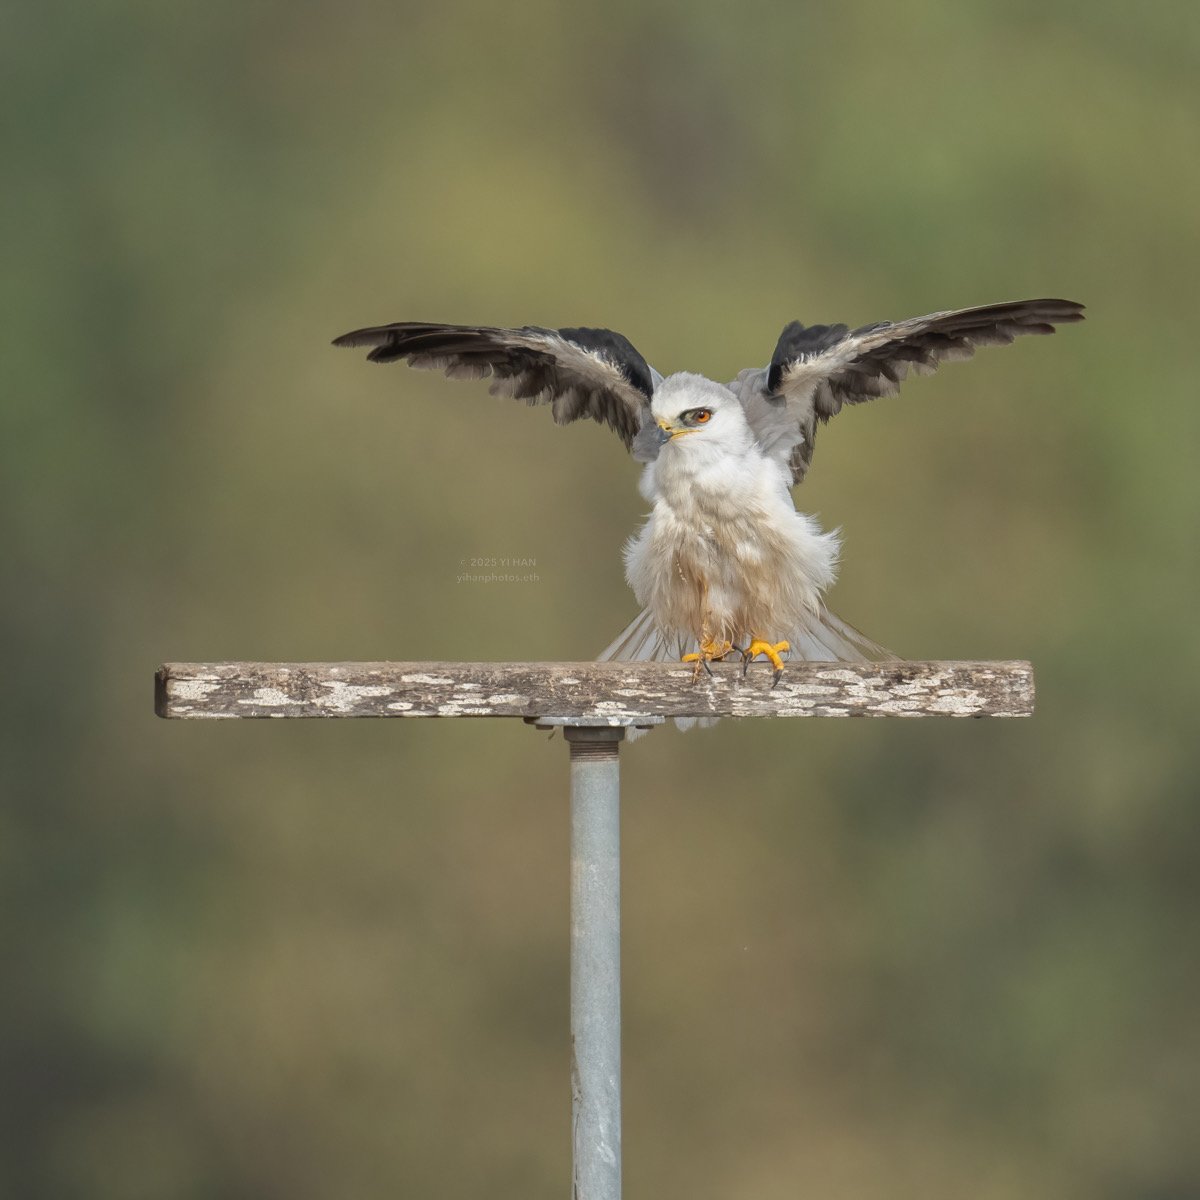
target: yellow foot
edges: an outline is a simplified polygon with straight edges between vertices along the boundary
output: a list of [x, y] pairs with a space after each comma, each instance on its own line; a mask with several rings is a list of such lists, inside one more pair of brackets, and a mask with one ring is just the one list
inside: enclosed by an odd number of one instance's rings
[[774, 679], [772, 687], [776, 686], [784, 671], [784, 664], [780, 654], [790, 649], [790, 645], [786, 640], [774, 644], [754, 636], [748, 646], [743, 652], [743, 675], [748, 671], [748, 667], [753, 658], [760, 654], [764, 656], [771, 662], [774, 669]]
[[695, 676], [698, 676], [701, 668], [711, 673], [709, 661], [721, 661], [735, 648], [730, 641], [717, 642], [710, 639], [706, 639], [701, 642], [701, 651], [684, 654], [681, 658], [681, 662], [691, 662], [695, 664]]

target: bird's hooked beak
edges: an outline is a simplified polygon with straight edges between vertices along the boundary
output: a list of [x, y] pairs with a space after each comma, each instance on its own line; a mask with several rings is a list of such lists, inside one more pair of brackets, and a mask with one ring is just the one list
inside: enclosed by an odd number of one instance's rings
[[631, 448], [635, 460], [648, 463], [656, 460], [661, 449], [665, 444], [687, 434], [695, 432], [693, 429], [676, 426], [665, 418], [655, 417], [646, 409], [644, 413], [639, 431], [633, 441]]

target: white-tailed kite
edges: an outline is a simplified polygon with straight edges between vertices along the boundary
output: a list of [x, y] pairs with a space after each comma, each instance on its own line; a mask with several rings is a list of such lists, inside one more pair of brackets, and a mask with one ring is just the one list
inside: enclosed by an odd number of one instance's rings
[[726, 385], [689, 372], [660, 376], [624, 336], [606, 329], [525, 327], [513, 329], [421, 323], [398, 323], [356, 330], [335, 339], [335, 346], [371, 346], [370, 361], [406, 360], [412, 367], [442, 369], [449, 377], [492, 378], [491, 393], [549, 406], [559, 425], [588, 417], [613, 429], [644, 467], [640, 489], [652, 512], [625, 548], [626, 577], [643, 611], [600, 656], [601, 660], [695, 661], [697, 669], [737, 651], [746, 665], [760, 654], [772, 663], [777, 683], [787, 656], [812, 661], [855, 661], [894, 657], [828, 611], [822, 597], [834, 580], [840, 539], [795, 508], [789, 489], [802, 480], [811, 462], [817, 425], [838, 413], [843, 405], [896, 394], [909, 369], [930, 374], [942, 361], [969, 358], [977, 346], [1009, 343], [1020, 334], [1051, 334], [1059, 324], [1083, 320], [1082, 304], [1058, 299], [1037, 299], [944, 312], [851, 330], [845, 325], [786, 325], [767, 367], [744, 370]]

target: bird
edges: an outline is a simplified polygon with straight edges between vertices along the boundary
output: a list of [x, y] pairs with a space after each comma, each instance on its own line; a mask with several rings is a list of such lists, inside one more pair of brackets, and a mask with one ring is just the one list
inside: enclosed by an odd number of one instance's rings
[[333, 339], [339, 347], [368, 347], [372, 363], [403, 361], [414, 368], [439, 369], [452, 378], [489, 379], [491, 393], [549, 407], [558, 425], [588, 418], [613, 430], [642, 467], [639, 489], [651, 512], [624, 547], [625, 576], [642, 610], [598, 657], [599, 661], [690, 661], [696, 674], [737, 653], [745, 673], [753, 660], [767, 660], [777, 685], [788, 661], [882, 661], [897, 657], [830, 612], [824, 599], [836, 576], [841, 537], [795, 507], [792, 492], [811, 467], [817, 429], [847, 406], [897, 394], [909, 371], [929, 375], [943, 362], [972, 357], [977, 347], [1009, 343], [1022, 334], [1044, 335], [1084, 318], [1084, 305], [1064, 299], [1032, 299], [951, 310], [851, 329], [845, 324], [786, 324], [767, 365], [742, 370], [726, 384], [689, 372], [659, 374], [625, 336], [606, 328], [497, 327], [404, 321], [357, 329]]

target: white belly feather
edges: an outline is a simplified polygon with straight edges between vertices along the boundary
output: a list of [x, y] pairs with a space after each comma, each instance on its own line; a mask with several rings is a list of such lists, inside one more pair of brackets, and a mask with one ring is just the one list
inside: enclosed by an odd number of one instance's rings
[[812, 518], [796, 511], [779, 467], [752, 448], [743, 454], [712, 461], [685, 461], [682, 456], [664, 457], [647, 468], [642, 491], [654, 504], [647, 522], [625, 547], [626, 576], [640, 603], [649, 609], [660, 630], [689, 638], [742, 642], [752, 636], [778, 640], [812, 624], [819, 609], [821, 594], [834, 580], [839, 540], [835, 533], [822, 533]]

